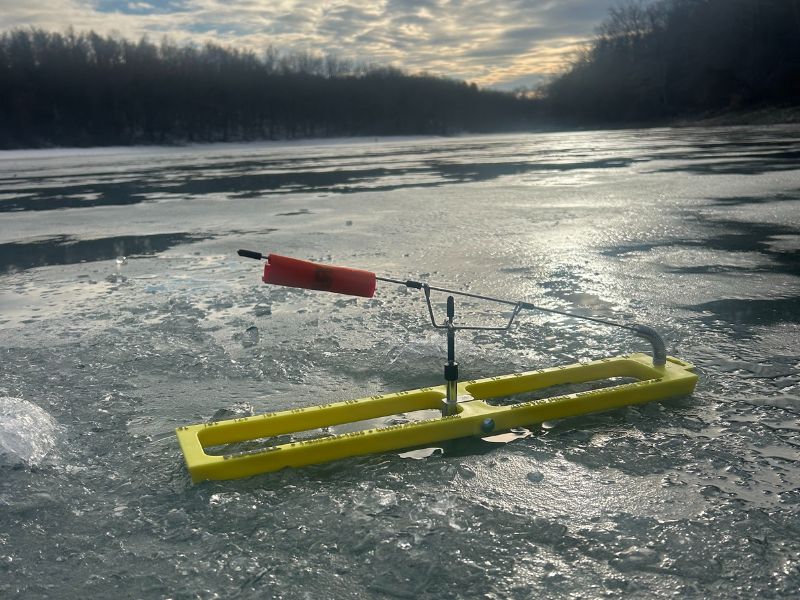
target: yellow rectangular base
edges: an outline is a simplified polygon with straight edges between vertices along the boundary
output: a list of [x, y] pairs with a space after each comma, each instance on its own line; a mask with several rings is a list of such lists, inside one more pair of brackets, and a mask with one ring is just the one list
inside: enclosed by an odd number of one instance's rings
[[[693, 393], [697, 379], [693, 365], [669, 356], [665, 366], [654, 366], [650, 357], [644, 354], [632, 354], [587, 363], [550, 368], [483, 379], [459, 382], [457, 413], [449, 416], [276, 445], [259, 451], [219, 455], [207, 454], [205, 448], [278, 436], [420, 410], [439, 409], [446, 395], [445, 386], [433, 387], [237, 419], [180, 427], [176, 433], [193, 481], [233, 479], [274, 471], [287, 467], [300, 467], [360, 455], [384, 452], [425, 445], [461, 437], [487, 435], [487, 418], [493, 434], [512, 428]], [[535, 391], [553, 386], [605, 380], [611, 378], [634, 378], [635, 382], [504, 406], [493, 406], [483, 400]]]

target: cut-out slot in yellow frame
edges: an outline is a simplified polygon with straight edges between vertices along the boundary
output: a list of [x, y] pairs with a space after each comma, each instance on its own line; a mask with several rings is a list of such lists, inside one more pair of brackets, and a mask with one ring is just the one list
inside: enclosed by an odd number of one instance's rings
[[[575, 364], [458, 383], [458, 404], [456, 414], [425, 420], [287, 443], [252, 452], [221, 455], [206, 454], [205, 448], [255, 440], [419, 410], [439, 409], [446, 396], [445, 385], [249, 417], [180, 427], [176, 431], [193, 482], [240, 478], [290, 467], [300, 467], [356, 456], [421, 446], [461, 437], [490, 435], [510, 429], [556, 419], [603, 411], [692, 393], [697, 380], [693, 365], [669, 356], [665, 365], [655, 366], [648, 355], [636, 353], [582, 364]], [[608, 379], [616, 377], [635, 378], [635, 382], [503, 406], [491, 406], [482, 400], [520, 394], [564, 384], [575, 384]]]

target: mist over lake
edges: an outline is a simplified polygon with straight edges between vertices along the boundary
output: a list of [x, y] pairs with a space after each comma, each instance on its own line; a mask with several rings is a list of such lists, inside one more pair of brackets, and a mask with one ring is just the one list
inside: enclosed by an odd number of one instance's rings
[[[800, 351], [800, 126], [595, 131], [440, 138], [366, 138], [319, 142], [0, 152], [0, 593], [4, 597], [344, 598], [795, 597], [800, 586]], [[695, 364], [701, 380], [692, 396], [533, 426], [505, 444], [470, 438], [406, 456], [379, 454], [226, 482], [192, 484], [173, 430], [182, 425], [296, 408], [439, 384], [446, 355], [444, 335], [430, 328], [421, 292], [381, 283], [374, 298], [364, 299], [263, 285], [259, 263], [236, 256], [238, 248], [277, 253], [607, 318], [648, 323], [664, 335], [668, 353]], [[473, 379], [648, 350], [648, 344], [624, 331], [544, 313], [525, 312], [508, 334], [460, 332], [457, 349], [462, 379]], [[458, 302], [462, 321], [502, 323], [509, 314], [490, 304]]]

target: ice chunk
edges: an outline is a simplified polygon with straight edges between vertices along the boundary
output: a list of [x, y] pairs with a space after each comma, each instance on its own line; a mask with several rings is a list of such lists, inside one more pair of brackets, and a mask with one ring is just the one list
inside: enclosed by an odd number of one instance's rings
[[241, 341], [243, 347], [250, 347], [255, 346], [259, 343], [260, 335], [258, 327], [254, 326], [251, 326], [247, 328], [242, 336]]
[[23, 463], [29, 465], [39, 465], [54, 448], [56, 439], [56, 422], [46, 411], [31, 402], [16, 397], [0, 397], [0, 464], [8, 464], [13, 465]]

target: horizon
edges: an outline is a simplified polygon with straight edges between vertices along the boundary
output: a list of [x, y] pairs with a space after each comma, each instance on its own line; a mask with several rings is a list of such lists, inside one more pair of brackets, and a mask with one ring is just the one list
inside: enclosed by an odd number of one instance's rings
[[379, 6], [364, 0], [335, 1], [323, 4], [307, 0], [287, 0], [276, 2], [248, 0], [226, 4], [220, 0], [28, 0], [23, 6], [13, 0], [0, 0], [0, 31], [31, 27], [63, 32], [71, 27], [78, 32], [93, 30], [98, 34], [157, 40], [166, 37], [179, 45], [212, 43], [262, 54], [270, 45], [284, 52], [305, 52], [331, 54], [341, 59], [396, 67], [411, 73], [426, 73], [470, 82], [486, 88], [508, 91], [523, 87], [532, 89], [566, 67], [577, 49], [590, 40], [598, 26], [618, 0], [518, 0], [499, 6], [487, 0], [388, 0]]

